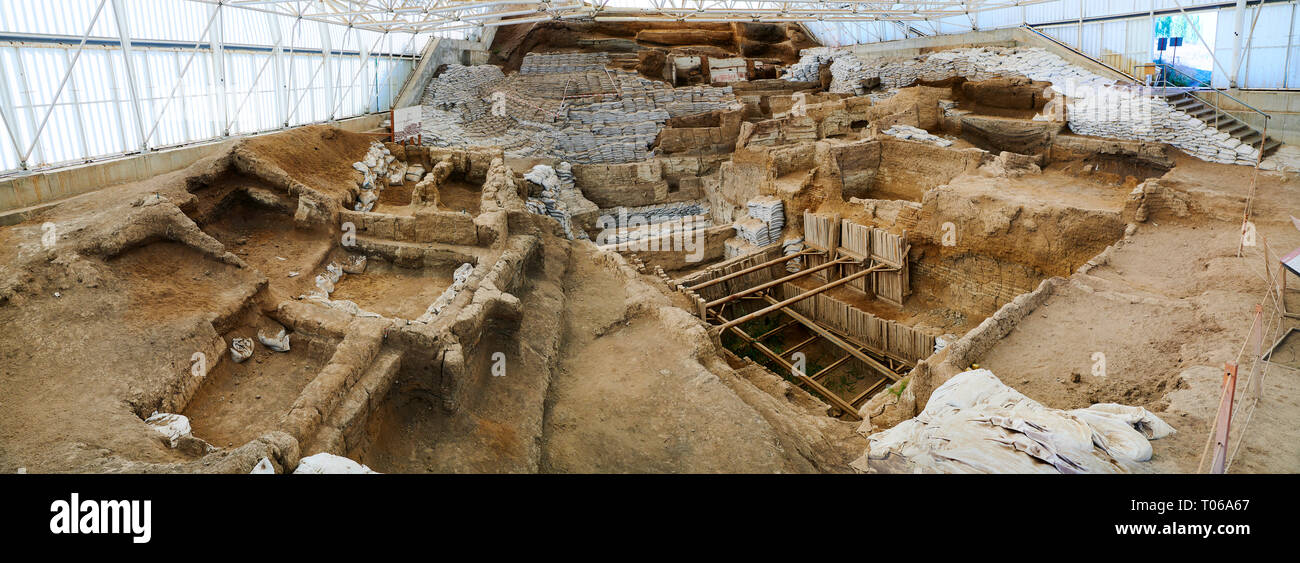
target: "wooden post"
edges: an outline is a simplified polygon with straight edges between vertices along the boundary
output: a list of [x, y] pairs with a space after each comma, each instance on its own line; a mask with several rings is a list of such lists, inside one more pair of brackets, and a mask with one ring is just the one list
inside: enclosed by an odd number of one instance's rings
[[1223, 474], [1226, 470], [1228, 442], [1237, 375], [1237, 365], [1231, 362], [1226, 364], [1223, 379], [1223, 389], [1219, 409], [1216, 417], [1212, 459], [1210, 471], [1216, 474]]

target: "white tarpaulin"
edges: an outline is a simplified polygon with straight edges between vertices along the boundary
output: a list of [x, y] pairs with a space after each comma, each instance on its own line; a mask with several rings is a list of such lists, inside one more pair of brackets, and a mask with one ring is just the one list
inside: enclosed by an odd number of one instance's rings
[[293, 473], [298, 474], [373, 474], [378, 473], [364, 465], [345, 457], [322, 452], [302, 458]]
[[1069, 411], [1045, 407], [1002, 383], [991, 371], [980, 369], [960, 373], [934, 390], [924, 410], [915, 417], [869, 437], [868, 452], [851, 464], [860, 472], [985, 473], [1110, 473], [1131, 471], [1136, 463], [1148, 460], [1153, 452], [1148, 441], [1172, 434], [1174, 429], [1143, 408], [1107, 403]]

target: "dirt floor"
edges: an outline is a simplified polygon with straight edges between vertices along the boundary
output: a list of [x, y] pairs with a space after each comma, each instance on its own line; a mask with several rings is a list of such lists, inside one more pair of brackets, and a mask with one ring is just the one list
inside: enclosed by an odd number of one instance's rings
[[439, 208], [446, 211], [454, 211], [465, 212], [475, 216], [479, 214], [481, 202], [481, 189], [467, 182], [450, 180], [438, 187], [439, 197]]
[[[980, 361], [1019, 391], [1051, 407], [1076, 408], [1102, 401], [1145, 406], [1160, 413], [1180, 434], [1154, 442], [1153, 471], [1195, 472], [1217, 407], [1223, 364], [1237, 360], [1249, 331], [1255, 307], [1264, 296], [1265, 274], [1261, 247], [1249, 248], [1238, 258], [1239, 222], [1231, 219], [1248, 188], [1252, 170], [1244, 167], [1218, 166], [1183, 158], [1165, 179], [1196, 197], [1203, 209], [1202, 216], [1154, 218], [1115, 249], [1107, 265], [1076, 275]], [[1300, 408], [1294, 392], [1297, 372], [1274, 367], [1268, 371], [1264, 397], [1247, 429], [1247, 455], [1238, 469], [1253, 472], [1300, 472], [1300, 451], [1293, 440], [1278, 439], [1300, 428]], [[1300, 180], [1261, 173], [1256, 208], [1258, 230], [1276, 250], [1300, 247], [1300, 234], [1285, 219], [1300, 199]], [[1100, 354], [1104, 355], [1105, 375], [1093, 375]]]
[[[194, 435], [218, 447], [232, 447], [243, 444], [277, 428], [281, 418], [287, 412], [307, 384], [316, 377], [326, 358], [319, 357], [311, 358], [309, 341], [290, 335], [291, 349], [287, 352], [277, 352], [261, 347], [255, 349], [252, 357], [238, 364], [227, 356], [207, 375], [207, 379], [182, 413], [190, 418]], [[255, 338], [258, 326], [248, 323], [225, 335], [227, 343], [233, 336]]]
[[423, 314], [427, 309], [452, 282], [452, 268], [427, 268], [417, 269], [400, 267], [384, 262], [376, 261], [368, 265], [364, 273], [346, 276], [336, 284], [332, 299], [353, 301], [363, 309], [391, 318], [414, 319]]
[[315, 274], [334, 250], [333, 237], [326, 237], [319, 233], [297, 229], [285, 213], [270, 210], [242, 198], [237, 200], [214, 222], [204, 226], [204, 230], [267, 277], [272, 288], [284, 295], [299, 295], [312, 288]]

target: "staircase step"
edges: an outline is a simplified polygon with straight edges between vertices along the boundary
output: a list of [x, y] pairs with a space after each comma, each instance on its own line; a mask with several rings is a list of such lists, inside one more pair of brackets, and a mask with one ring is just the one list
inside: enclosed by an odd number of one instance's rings
[[1245, 131], [1250, 129], [1249, 126], [1234, 119], [1235, 120], [1228, 120], [1222, 121], [1219, 125], [1219, 130], [1234, 136], [1241, 134]]
[[1283, 144], [1282, 142], [1277, 140], [1269, 139], [1269, 141], [1265, 143], [1262, 153], [1265, 157], [1273, 153], [1275, 150]]

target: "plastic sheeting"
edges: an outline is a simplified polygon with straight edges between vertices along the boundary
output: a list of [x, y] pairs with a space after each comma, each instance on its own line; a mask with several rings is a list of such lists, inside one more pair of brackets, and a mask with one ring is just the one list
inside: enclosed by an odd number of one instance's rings
[[985, 368], [960, 373], [935, 389], [922, 413], [890, 429], [870, 436], [868, 451], [851, 465], [863, 472], [973, 473], [1115, 473], [1132, 471], [1138, 462], [1149, 461], [1152, 451], [1149, 441], [1172, 434], [1175, 430], [1150, 412], [1138, 407], [1107, 403], [1068, 411], [1046, 407], [1006, 385]]
[[326, 453], [318, 453], [301, 459], [293, 474], [378, 474], [366, 466], [348, 458]]

